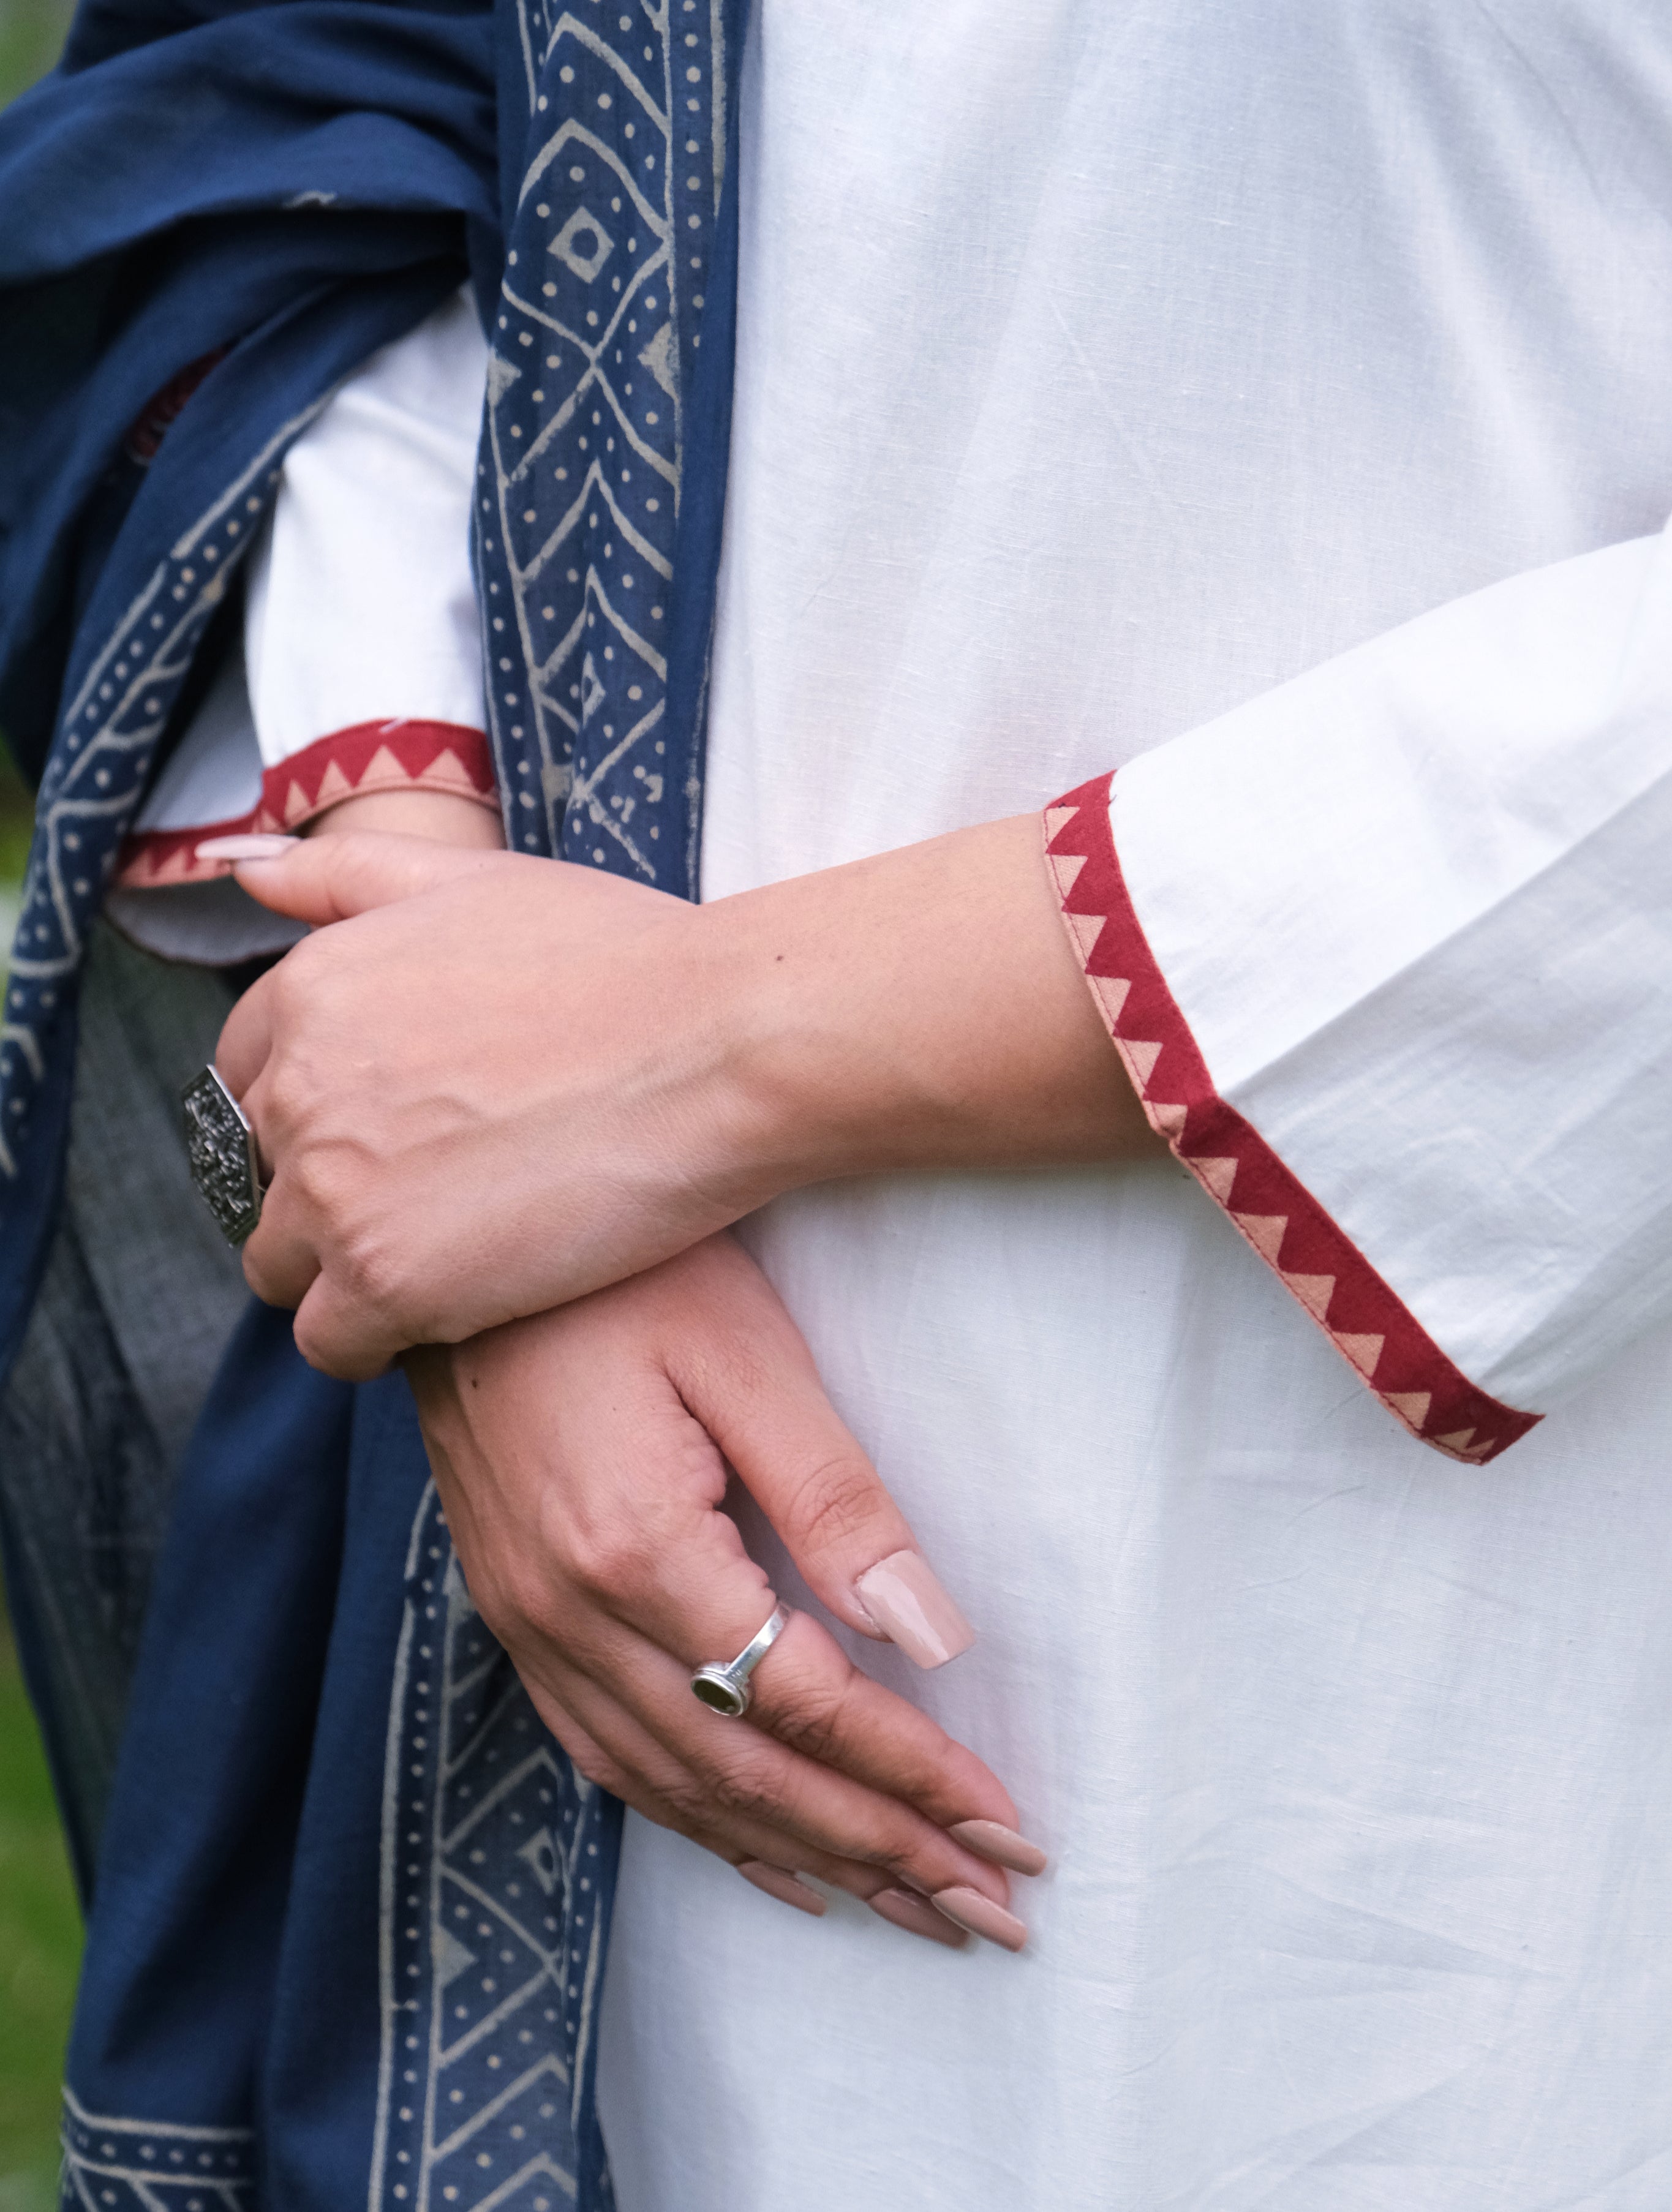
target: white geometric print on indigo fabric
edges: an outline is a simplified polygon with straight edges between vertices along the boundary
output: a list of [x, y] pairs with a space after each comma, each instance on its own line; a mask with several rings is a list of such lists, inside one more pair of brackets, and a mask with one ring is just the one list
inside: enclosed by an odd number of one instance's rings
[[90, 2115], [67, 2090], [64, 2098], [62, 2206], [72, 2212], [252, 2212], [255, 2186], [253, 2137], [250, 2130], [161, 2124]]
[[407, 1564], [406, 1599], [391, 1708], [383, 1820], [381, 1964], [383, 2042], [370, 2205], [373, 2212], [551, 2212], [576, 2197], [576, 2132], [590, 2089], [614, 1831], [605, 1802], [555, 1749], [504, 1653], [474, 1610], [432, 1489], [417, 1513]]
[[720, 0], [587, 6], [584, 15], [525, 0], [520, 20], [533, 133], [491, 345], [476, 527], [488, 655], [489, 720], [512, 845], [555, 854], [694, 894], [698, 774], [685, 733], [668, 730], [670, 617], [681, 494], [685, 396], [698, 349], [727, 144], [725, 42]]
[[43, 780], [9, 972], [4, 1023], [0, 1027], [0, 1176], [14, 1176], [33, 1091], [45, 1073], [44, 1036], [55, 1024], [70, 991], [128, 824], [198, 646], [275, 489], [284, 451], [325, 403], [323, 399], [286, 422], [160, 562], [87, 670], [61, 717], [61, 733]]

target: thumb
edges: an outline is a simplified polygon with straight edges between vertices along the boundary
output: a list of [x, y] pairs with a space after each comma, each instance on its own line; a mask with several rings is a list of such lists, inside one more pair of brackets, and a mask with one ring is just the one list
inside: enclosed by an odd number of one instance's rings
[[893, 1642], [922, 1668], [940, 1666], [970, 1647], [975, 1633], [924, 1558], [908, 1522], [870, 1461], [829, 1400], [805, 1342], [765, 1278], [730, 1238], [714, 1238], [704, 1249], [736, 1273], [712, 1301], [711, 1316], [724, 1322], [690, 1372], [674, 1376], [684, 1403], [725, 1455], [781, 1538], [809, 1587], [838, 1619], [869, 1635]]
[[449, 845], [416, 836], [377, 831], [353, 830], [319, 838], [240, 836], [204, 840], [195, 849], [198, 859], [231, 860], [236, 879], [245, 890], [271, 910], [319, 927], [421, 895], [462, 878], [490, 869], [527, 866], [526, 861], [495, 850]]

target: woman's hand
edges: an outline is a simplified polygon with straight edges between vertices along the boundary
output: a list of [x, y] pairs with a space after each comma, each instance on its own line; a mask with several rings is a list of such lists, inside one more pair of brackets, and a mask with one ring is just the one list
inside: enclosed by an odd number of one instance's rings
[[[452, 1348], [425, 1348], [406, 1357], [432, 1464], [472, 1598], [511, 1656], [541, 1716], [584, 1772], [649, 1817], [703, 1844], [785, 1900], [821, 1912], [824, 1902], [794, 1875], [807, 1873], [849, 1890], [914, 1932], [962, 1941], [945, 1914], [1014, 1948], [1022, 1939], [997, 1865], [1037, 1870], [1043, 1858], [1014, 1833], [1015, 1807], [988, 1769], [921, 1713], [855, 1669], [824, 1626], [799, 1611], [756, 1668], [750, 1717], [739, 1722], [704, 1709], [688, 1686], [695, 1665], [735, 1657], [773, 1612], [775, 1595], [721, 1507], [728, 1459], [783, 1539], [808, 1583], [838, 1619], [871, 1636], [888, 1629], [922, 1663], [955, 1656], [969, 1635], [922, 1561], [903, 1516], [826, 1398], [804, 1343], [763, 1274], [731, 1239], [720, 1236], [629, 1283]], [[921, 1893], [942, 1893], [943, 1913], [930, 1911]]]
[[1040, 858], [1038, 823], [1021, 817], [699, 908], [581, 866], [353, 833], [286, 847], [237, 871], [244, 887], [275, 909], [324, 924], [245, 995], [223, 1030], [217, 1065], [251, 1119], [272, 1176], [260, 1225], [244, 1249], [251, 1285], [271, 1302], [298, 1307], [297, 1344], [329, 1372], [362, 1379], [412, 1342], [453, 1341], [621, 1279], [686, 1247], [784, 1190], [836, 1176], [893, 1170], [1009, 1167], [1116, 1158], [1154, 1143], [1069, 951]]
[[243, 1251], [250, 1285], [268, 1302], [297, 1307], [296, 1340], [306, 1356], [337, 1375], [365, 1380], [408, 1344], [457, 1340], [630, 1275], [734, 1220], [755, 1201], [713, 1107], [727, 1048], [717, 993], [683, 902], [613, 877], [556, 862], [351, 832], [289, 848], [283, 862], [238, 872], [265, 900], [323, 925], [245, 994], [222, 1031], [216, 1062], [251, 1120], [271, 1175], [259, 1226]]

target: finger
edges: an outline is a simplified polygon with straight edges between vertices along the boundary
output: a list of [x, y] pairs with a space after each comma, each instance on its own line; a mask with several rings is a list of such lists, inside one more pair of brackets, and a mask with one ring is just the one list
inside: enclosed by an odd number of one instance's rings
[[[772, 1612], [775, 1600], [761, 1569], [745, 1554], [735, 1524], [713, 1509], [725, 1476], [712, 1444], [680, 1405], [659, 1366], [645, 1393], [628, 1379], [599, 1400], [608, 1419], [594, 1429], [585, 1394], [569, 1403], [579, 1425], [567, 1444], [606, 1478], [625, 1440], [655, 1433], [659, 1462], [690, 1462], [660, 1481], [602, 1480], [588, 1494], [564, 1491], [549, 1530], [538, 1507], [514, 1556], [477, 1569], [482, 1533], [446, 1440], [452, 1394], [462, 1386], [467, 1403], [477, 1378], [469, 1352], [446, 1359], [422, 1352], [406, 1363], [418, 1395], [431, 1461], [471, 1586], [532, 1692], [544, 1690], [633, 1780], [622, 1792], [666, 1826], [726, 1835], [740, 1857], [823, 1874], [866, 1897], [884, 1888], [976, 1887], [1001, 1905], [1008, 1892], [1002, 1876], [914, 1810], [859, 1784], [832, 1799], [822, 1769], [753, 1729], [727, 1723], [699, 1705], [689, 1687], [694, 1658], [739, 1650]], [[692, 1604], [716, 1638], [673, 1657], [641, 1626], [645, 1613], [678, 1614], [681, 1604]], [[988, 1777], [991, 1796], [958, 1795], [952, 1808], [965, 1815], [1006, 1811], [1009, 1802]], [[654, 1810], [641, 1793], [648, 1777], [659, 1796]], [[860, 1878], [836, 1862], [872, 1869]]]
[[[329, 1274], [317, 1269], [296, 1305], [294, 1333], [297, 1348], [309, 1365], [339, 1380], [368, 1382], [383, 1374], [421, 1332], [403, 1328], [364, 1290], [351, 1291]], [[301, 1243], [287, 1248], [281, 1265], [289, 1269], [301, 1267]]]
[[895, 1642], [921, 1668], [939, 1667], [969, 1648], [975, 1633], [923, 1558], [903, 1515], [827, 1396], [804, 1340], [766, 1279], [729, 1238], [713, 1239], [714, 1265], [729, 1273], [722, 1309], [729, 1325], [707, 1340], [699, 1353], [673, 1354], [675, 1378], [690, 1409], [714, 1438], [770, 1521], [808, 1584], [836, 1616], [863, 1632]]
[[[386, 831], [353, 830], [316, 840], [210, 840], [198, 848], [200, 857], [232, 859], [236, 879], [246, 892], [274, 911], [319, 927], [377, 908], [405, 900], [489, 867], [527, 865], [492, 848], [470, 848]], [[227, 848], [259, 842], [267, 849], [257, 856], [243, 857]]]
[[259, 978], [239, 997], [224, 1023], [216, 1045], [214, 1065], [234, 1097], [242, 1103], [269, 1060], [272, 1046], [275, 968]]
[[[282, 1171], [265, 1193], [258, 1227], [246, 1241], [240, 1253], [245, 1278], [252, 1291], [266, 1304], [297, 1312], [321, 1274], [317, 1252], [311, 1239], [290, 1224], [286, 1181]], [[371, 1379], [368, 1376], [341, 1379]]]
[[1008, 1883], [1000, 1869], [964, 1846], [919, 1810], [787, 1747], [764, 1731], [711, 1712], [691, 1695], [686, 1668], [642, 1637], [606, 1624], [602, 1650], [595, 1647], [584, 1662], [587, 1675], [629, 1712], [693, 1777], [703, 1807], [717, 1808], [731, 1820], [779, 1827], [805, 1848], [885, 1869], [895, 1881], [927, 1895], [952, 1888], [970, 1887], [1002, 1908], [1008, 1901]]
[[[645, 1783], [622, 1766], [563, 1710], [531, 1692], [531, 1698], [544, 1723], [585, 1778], [659, 1825], [673, 1827], [675, 1821], [663, 1816], [663, 1806]], [[822, 1917], [827, 1908], [823, 1896], [797, 1875], [775, 1864], [737, 1854], [737, 1848], [719, 1835], [694, 1828], [682, 1830], [694, 1843], [736, 1867], [737, 1871], [763, 1892], [813, 1917]]]
[[755, 1887], [782, 1902], [814, 1917], [823, 1917], [826, 1908], [822, 1896], [798, 1877], [758, 1858], [736, 1862], [737, 1871]]
[[[765, 1793], [755, 1808], [806, 1846], [869, 1862], [879, 1857], [919, 1888], [938, 1889], [954, 1881], [982, 1889], [1003, 1905], [1009, 1887], [996, 1869], [1040, 1874], [1046, 1855], [1018, 1832], [1016, 1808], [1006, 1790], [987, 1765], [918, 1709], [857, 1669], [830, 1634], [807, 1614], [796, 1612], [753, 1673], [747, 1724], [708, 1713], [690, 1693], [689, 1679], [702, 1651], [737, 1650], [750, 1638], [733, 1626], [731, 1644], [665, 1648], [642, 1616], [674, 1617], [720, 1583], [724, 1554], [734, 1549], [752, 1592], [751, 1620], [772, 1611], [773, 1595], [726, 1516], [713, 1513], [714, 1534], [686, 1543], [683, 1554], [695, 1570], [680, 1581], [686, 1595], [640, 1607], [638, 1622], [605, 1619], [572, 1654], [574, 1664], [630, 1711], [650, 1734], [723, 1803], [738, 1784]], [[765, 1734], [788, 1759], [739, 1778], [739, 1738]]]
[[798, 1613], [754, 1672], [749, 1720], [796, 1752], [915, 1807], [937, 1826], [951, 1830], [958, 1823], [982, 1820], [1013, 1833], [1018, 1813], [1006, 1790], [978, 1756], [948, 1735], [931, 1717], [861, 1672], [818, 1621]]
[[[584, 1774], [654, 1823], [678, 1833], [723, 1859], [761, 1891], [812, 1916], [823, 1917], [825, 1900], [800, 1877], [805, 1873], [856, 1896], [893, 1925], [952, 1948], [962, 1948], [967, 1939], [961, 1929], [915, 1893], [895, 1887], [887, 1875], [866, 1865], [831, 1856], [772, 1826], [707, 1814], [696, 1779], [608, 1696], [579, 1684], [562, 1703], [531, 1681], [526, 1686], [541, 1717]], [[572, 1711], [576, 1703], [589, 1706], [594, 1728], [582, 1728]]]
[[[594, 1679], [611, 1681], [628, 1695], [622, 1668], [641, 1638], [677, 1662], [679, 1686], [672, 1710], [644, 1702], [660, 1693], [641, 1688], [634, 1708], [682, 1758], [716, 1740], [698, 1731], [705, 1715], [688, 1687], [697, 1665], [730, 1661], [751, 1641], [774, 1609], [774, 1594], [730, 1517], [715, 1509], [723, 1492], [724, 1471], [711, 1438], [673, 1395], [660, 1369], [647, 1379], [648, 1399], [612, 1393], [594, 1431], [587, 1407], [571, 1402], [570, 1421], [587, 1424], [570, 1441], [601, 1470], [625, 1453], [635, 1455], [602, 1492], [613, 1504], [608, 1517], [589, 1522], [571, 1507], [554, 1537], [584, 1601], [567, 1619], [562, 1642]], [[1015, 1833], [1016, 1808], [1003, 1786], [982, 1761], [909, 1703], [864, 1675], [810, 1615], [796, 1614], [755, 1670], [753, 1719], [789, 1748], [909, 1807], [940, 1828], [974, 1820], [1015, 1838], [1010, 1865], [1037, 1867], [1041, 1856]], [[656, 1438], [655, 1468], [638, 1463], [636, 1439]], [[1000, 1861], [981, 1830], [973, 1846], [978, 1859]]]

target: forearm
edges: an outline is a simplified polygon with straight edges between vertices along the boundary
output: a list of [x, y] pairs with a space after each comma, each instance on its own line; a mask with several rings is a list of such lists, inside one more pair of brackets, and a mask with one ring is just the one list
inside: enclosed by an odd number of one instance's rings
[[703, 910], [693, 945], [704, 991], [734, 1049], [713, 1082], [723, 1091], [718, 1114], [747, 1178], [766, 1194], [845, 1175], [917, 1170], [1023, 1168], [1122, 1159], [1158, 1146], [1072, 956], [1043, 860], [1040, 819], [1031, 814], [999, 821], [727, 899]]
[[239, 871], [257, 896], [319, 929], [240, 1003], [216, 1055], [272, 1170], [261, 1224], [245, 1248], [246, 1273], [268, 1301], [296, 1305], [301, 1348], [337, 1374], [374, 1373], [405, 1344], [454, 1340], [635, 1274], [798, 1186], [863, 1173], [1049, 1166], [1133, 1157], [1154, 1143], [1055, 913], [1037, 823], [1022, 817], [699, 908], [590, 868], [486, 852], [451, 852], [409, 836], [328, 836], [287, 846]]

